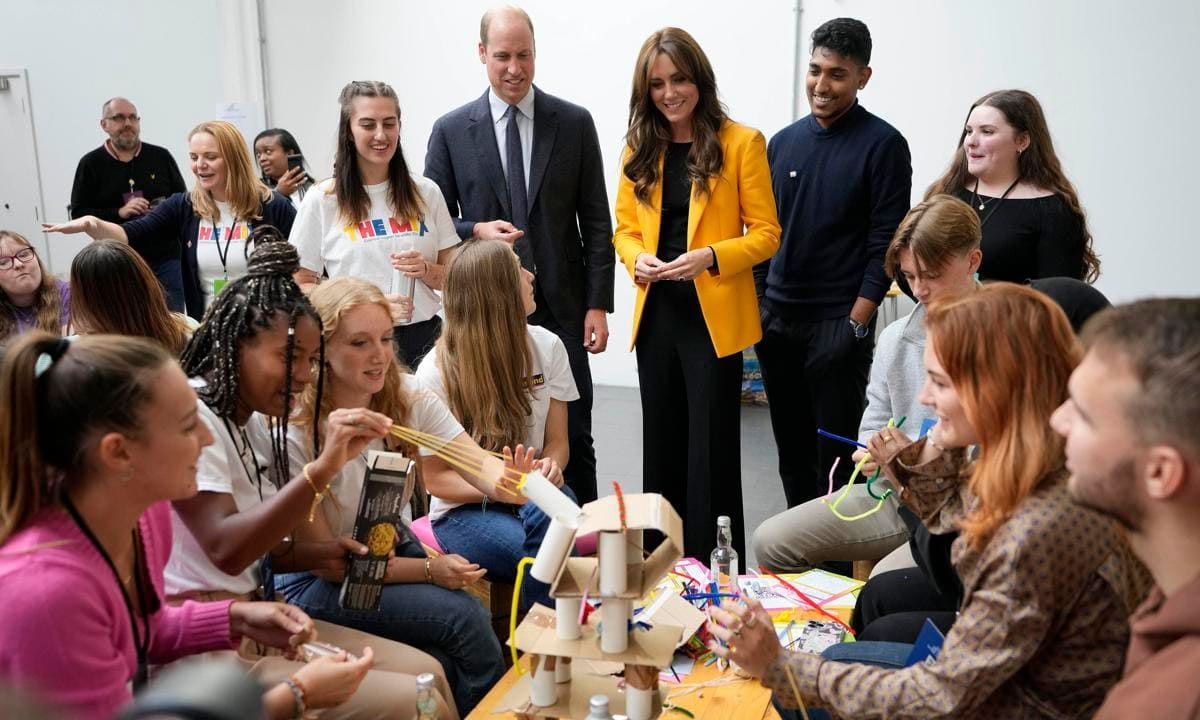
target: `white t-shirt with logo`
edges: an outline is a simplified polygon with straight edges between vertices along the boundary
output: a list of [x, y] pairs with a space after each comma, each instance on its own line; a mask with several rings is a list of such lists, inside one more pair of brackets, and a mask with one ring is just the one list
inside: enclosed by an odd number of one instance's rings
[[212, 303], [214, 296], [214, 283], [219, 286], [243, 276], [247, 270], [245, 247], [251, 229], [244, 220], [235, 220], [231, 204], [219, 201], [215, 203], [220, 211], [220, 217], [216, 224], [207, 219], [201, 219], [195, 240], [201, 287], [204, 294], [204, 303], [206, 308]]
[[[361, 222], [348, 222], [339, 212], [336, 196], [331, 192], [333, 180], [326, 180], [310, 189], [302, 201], [289, 238], [299, 251], [301, 267], [320, 275], [324, 269], [331, 278], [353, 276], [372, 282], [384, 292], [406, 294], [408, 278], [401, 278], [400, 287], [393, 289], [393, 271], [390, 254], [417, 249], [428, 263], [436, 263], [439, 251], [454, 247], [461, 243], [440, 190], [434, 182], [421, 176], [412, 175], [425, 209], [424, 218], [406, 219], [395, 218], [388, 200], [390, 186], [388, 182], [364, 187], [370, 198], [369, 217]], [[432, 319], [441, 307], [440, 295], [419, 279], [415, 282], [413, 323]]]
[[[570, 402], [579, 398], [564, 344], [555, 334], [539, 326], [528, 325], [528, 339], [532, 357], [531, 396], [531, 414], [527, 420], [524, 445], [535, 448], [540, 456], [545, 441], [545, 429], [551, 400]], [[448, 397], [438, 360], [440, 347], [436, 346], [423, 359], [415, 374], [421, 385], [434, 393], [448, 406]], [[436, 520], [451, 509], [462, 504], [444, 501], [434, 496], [431, 503], [430, 516], [431, 521]]]
[[[207, 426], [214, 439], [214, 443], [202, 449], [197, 466], [197, 483], [199, 492], [211, 492], [231, 495], [239, 512], [244, 512], [275, 495], [276, 489], [269, 479], [271, 441], [265, 418], [255, 412], [240, 431], [236, 424], [222, 419], [202, 400], [198, 400], [199, 417]], [[173, 509], [172, 514], [173, 547], [164, 575], [165, 592], [169, 596], [191, 591], [224, 591], [237, 594], [253, 592], [259, 583], [258, 564], [254, 563], [236, 576], [226, 574], [215, 566], [186, 525]]]
[[[382, 440], [376, 440], [358, 457], [351, 459], [331, 481], [332, 495], [321, 504], [332, 530], [340, 535], [350, 536], [353, 532], [355, 519], [367, 469], [367, 455], [370, 450], [383, 451], [385, 447]], [[413, 376], [404, 374], [401, 386], [410, 398], [408, 417], [398, 421], [407, 427], [449, 441], [463, 433], [462, 426], [439, 397], [422, 387]], [[291, 468], [299, 468], [313, 460], [312, 428], [289, 427], [288, 446]], [[420, 455], [427, 456], [432, 452], [420, 447]], [[405, 507], [404, 519], [409, 522], [409, 509]]]

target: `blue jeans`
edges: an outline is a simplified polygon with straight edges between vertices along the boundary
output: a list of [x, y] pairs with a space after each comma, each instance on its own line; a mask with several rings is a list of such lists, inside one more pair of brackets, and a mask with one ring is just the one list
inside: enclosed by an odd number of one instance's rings
[[374, 612], [345, 610], [337, 605], [340, 585], [322, 580], [307, 572], [276, 575], [276, 589], [291, 603], [301, 608], [312, 617], [410, 645], [428, 653], [440, 661], [444, 669], [460, 714], [465, 717], [505, 672], [500, 643], [490, 626], [490, 614], [478, 601], [463, 591], [453, 591], [426, 583], [399, 583], [384, 585], [380, 609]]
[[[434, 522], [432, 527], [439, 544], [446, 552], [458, 554], [486, 569], [488, 580], [512, 583], [515, 579], [517, 565], [522, 557], [535, 557], [549, 526], [550, 518], [532, 503], [528, 502], [520, 506], [490, 503], [485, 507], [479, 504], [463, 505], [451, 510]], [[553, 609], [554, 604], [549, 595], [549, 586], [532, 578], [526, 573], [522, 585], [521, 607], [528, 609], [535, 601]], [[575, 494], [565, 484], [562, 489], [574, 502]]]
[[[903, 668], [913, 648], [911, 644], [903, 643], [863, 641], [865, 642], [841, 643], [828, 648], [821, 654], [825, 659], [839, 662], [864, 664], [896, 669]], [[801, 716], [798, 710], [784, 708], [773, 698], [773, 704], [783, 720], [800, 720]], [[809, 720], [830, 720], [831, 716], [826, 711], [816, 708], [808, 708]]]

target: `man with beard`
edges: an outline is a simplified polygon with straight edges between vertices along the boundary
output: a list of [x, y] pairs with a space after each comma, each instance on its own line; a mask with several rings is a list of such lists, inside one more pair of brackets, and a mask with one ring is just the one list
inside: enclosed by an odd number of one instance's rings
[[185, 191], [186, 187], [176, 164], [167, 149], [140, 141], [140, 118], [134, 105], [128, 99], [117, 97], [103, 103], [100, 126], [109, 137], [103, 145], [83, 156], [78, 164], [71, 195], [70, 213], [73, 219], [92, 214], [101, 219], [119, 224], [145, 214], [160, 200], [172, 194]]
[[1153, 575], [1156, 586], [1131, 619], [1131, 636], [1123, 678], [1110, 692], [1096, 718], [1151, 717], [1162, 720], [1200, 717], [1200, 686], [1194, 682], [1194, 670], [1200, 666], [1200, 298], [1145, 300], [1103, 312], [1086, 325], [1082, 338], [1088, 353], [1070, 378], [1070, 398], [1055, 412], [1050, 425], [1065, 438], [1070, 493], [1076, 502], [1110, 515], [1128, 530], [1131, 546]]

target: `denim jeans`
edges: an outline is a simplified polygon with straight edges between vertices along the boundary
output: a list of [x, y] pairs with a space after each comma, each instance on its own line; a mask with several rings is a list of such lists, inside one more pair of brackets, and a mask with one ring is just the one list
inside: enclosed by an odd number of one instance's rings
[[[864, 641], [866, 642], [841, 643], [828, 648], [821, 654], [825, 659], [838, 662], [857, 663], [897, 669], [905, 667], [905, 663], [912, 651], [913, 645], [904, 643]], [[772, 699], [773, 704], [783, 720], [800, 720], [801, 716], [798, 710], [789, 709], [781, 707], [777, 700]], [[830, 720], [830, 716], [826, 711], [816, 708], [808, 708], [809, 720]]]
[[425, 583], [397, 583], [384, 585], [380, 609], [374, 612], [345, 610], [337, 604], [340, 585], [322, 580], [307, 572], [276, 575], [276, 589], [291, 603], [301, 608], [312, 617], [410, 645], [431, 654], [442, 663], [460, 715], [465, 717], [505, 672], [500, 644], [491, 627], [489, 611], [468, 594]]
[[[478, 504], [463, 505], [453, 509], [433, 522], [432, 527], [439, 544], [446, 552], [458, 554], [486, 569], [488, 580], [512, 583], [515, 579], [516, 568], [522, 557], [535, 557], [549, 526], [550, 518], [532, 503], [528, 502], [520, 506], [489, 503], [486, 507]], [[549, 595], [549, 586], [534, 579], [526, 573], [522, 585], [521, 607], [528, 609], [535, 601], [553, 609], [554, 604]], [[575, 494], [564, 484], [562, 491], [575, 501]]]

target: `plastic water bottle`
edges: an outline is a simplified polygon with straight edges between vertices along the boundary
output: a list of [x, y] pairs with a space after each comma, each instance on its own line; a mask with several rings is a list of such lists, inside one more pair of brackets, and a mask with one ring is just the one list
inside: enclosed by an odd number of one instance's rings
[[738, 555], [732, 544], [731, 520], [729, 516], [719, 516], [717, 520], [717, 546], [712, 552], [710, 558], [710, 569], [712, 581], [718, 584], [719, 588], [721, 574], [728, 576], [731, 587], [735, 582], [739, 572]]
[[[399, 270], [393, 268], [390, 292], [404, 296], [414, 303], [413, 312], [415, 312], [415, 298], [416, 278], [404, 276]], [[415, 242], [410, 240], [403, 243], [401, 250], [406, 251], [415, 249]], [[398, 322], [397, 325], [408, 325], [412, 323], [411, 314], [409, 319]]]
[[613, 720], [613, 716], [610, 714], [608, 696], [598, 694], [591, 697], [589, 703], [589, 713], [585, 720]]
[[430, 673], [424, 673], [417, 676], [416, 681], [416, 707], [418, 720], [437, 720], [437, 706], [434, 688], [434, 675]]

